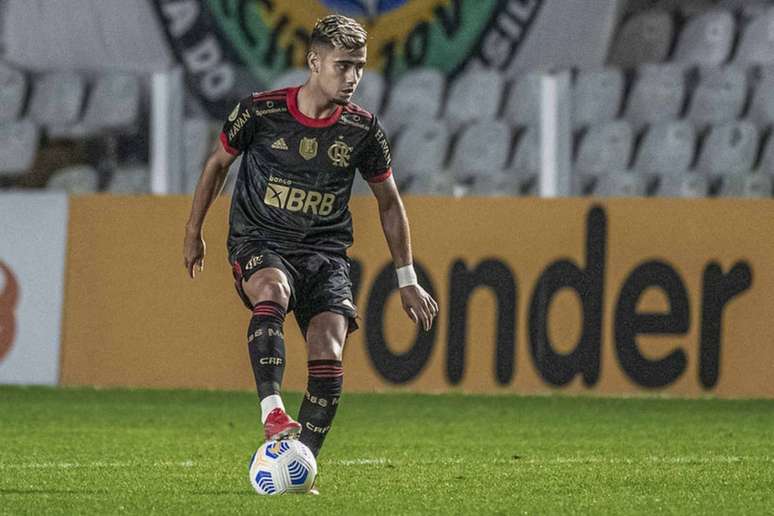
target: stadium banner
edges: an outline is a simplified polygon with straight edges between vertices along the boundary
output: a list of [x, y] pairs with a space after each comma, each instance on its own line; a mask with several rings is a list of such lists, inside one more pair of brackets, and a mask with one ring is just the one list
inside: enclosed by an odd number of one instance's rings
[[55, 385], [59, 379], [61, 318], [63, 302], [68, 200], [65, 194], [49, 193], [0, 193], [0, 384], [32, 384]]
[[[770, 318], [774, 310], [774, 268], [769, 267], [774, 240], [769, 221], [774, 219], [774, 202], [753, 200], [587, 199], [449, 199], [408, 197], [405, 204], [411, 221], [416, 266], [420, 280], [439, 302], [441, 312], [431, 332], [419, 332], [403, 313], [374, 199], [358, 197], [351, 202], [356, 242], [351, 251], [355, 298], [361, 314], [360, 330], [350, 337], [345, 352], [346, 391], [408, 390], [421, 392], [638, 394], [655, 393], [679, 396], [774, 397], [774, 329]], [[205, 230], [208, 252], [205, 271], [192, 280], [187, 277], [181, 254], [183, 227], [190, 208], [190, 198], [92, 198], [72, 199], [62, 384], [254, 389], [246, 346], [246, 330], [250, 315], [237, 298], [226, 257], [227, 201], [221, 198], [211, 210]], [[305, 347], [291, 316], [286, 325], [287, 352], [286, 389], [303, 390], [306, 382]]]
[[558, 67], [595, 67], [603, 64], [620, 2], [568, 2], [564, 0], [275, 0], [154, 0], [153, 4], [172, 51], [185, 69], [188, 85], [213, 117], [222, 118], [232, 109], [233, 103], [255, 89], [266, 89], [288, 69], [305, 67], [306, 43], [316, 21], [333, 12], [357, 18], [369, 32], [369, 67], [392, 81], [411, 68], [431, 67], [451, 78], [470, 66], [494, 68], [513, 78], [527, 69]]

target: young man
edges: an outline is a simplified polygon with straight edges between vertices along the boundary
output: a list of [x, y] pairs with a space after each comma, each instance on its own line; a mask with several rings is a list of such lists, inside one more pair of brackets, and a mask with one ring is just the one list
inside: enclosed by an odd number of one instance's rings
[[[307, 60], [311, 75], [303, 86], [253, 94], [239, 103], [230, 114], [214, 150], [205, 165], [194, 195], [184, 242], [184, 260], [190, 276], [203, 269], [205, 248], [201, 229], [209, 207], [221, 190], [230, 165], [239, 153], [244, 153], [231, 204], [228, 249], [239, 295], [253, 314], [248, 329], [248, 348], [260, 401], [266, 440], [298, 436], [317, 455], [334, 418], [342, 388], [342, 353], [346, 336], [357, 328], [346, 250], [353, 241], [348, 199], [356, 170], [367, 180], [378, 202], [382, 226], [396, 269], [403, 308], [411, 319], [428, 331], [439, 309], [435, 300], [418, 284], [413, 270], [408, 221], [392, 175], [390, 149], [383, 129], [372, 114], [349, 102], [362, 76], [366, 58], [366, 32], [354, 19], [332, 14], [318, 21], [312, 32]], [[283, 323], [288, 311], [293, 311], [306, 342], [308, 358], [308, 387], [296, 422], [286, 414], [280, 394], [285, 358]]]

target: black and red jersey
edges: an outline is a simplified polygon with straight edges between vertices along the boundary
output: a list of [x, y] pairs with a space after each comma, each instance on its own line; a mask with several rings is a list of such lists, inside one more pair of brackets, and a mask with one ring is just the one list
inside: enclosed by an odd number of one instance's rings
[[222, 145], [230, 153], [243, 155], [231, 203], [228, 245], [230, 256], [236, 256], [242, 246], [250, 242], [261, 242], [277, 250], [302, 248], [343, 254], [352, 243], [352, 226], [348, 203], [356, 169], [368, 182], [381, 182], [392, 174], [390, 147], [383, 129], [374, 115], [352, 103], [339, 107], [326, 119], [311, 119], [298, 110], [297, 99], [299, 87], [257, 93], [242, 100], [229, 115], [221, 134]]

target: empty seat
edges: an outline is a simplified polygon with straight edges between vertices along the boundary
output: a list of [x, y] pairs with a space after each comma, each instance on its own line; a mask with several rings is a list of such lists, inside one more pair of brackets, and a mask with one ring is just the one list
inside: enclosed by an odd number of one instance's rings
[[447, 126], [440, 120], [417, 120], [406, 128], [396, 139], [393, 152], [393, 166], [398, 174], [405, 176], [430, 172], [437, 172], [443, 169], [449, 145], [449, 132]]
[[305, 83], [309, 75], [309, 69], [305, 68], [293, 68], [287, 70], [274, 78], [269, 85], [271, 90], [298, 86]]
[[512, 84], [505, 107], [505, 119], [515, 126], [538, 126], [540, 118], [541, 74], [536, 72], [532, 72], [521, 76]]
[[774, 175], [774, 133], [770, 133], [765, 141], [762, 148], [760, 160], [755, 168], [756, 171], [767, 174]]
[[372, 113], [376, 114], [380, 114], [385, 92], [385, 79], [380, 73], [371, 71], [365, 71], [354, 95], [352, 101]]
[[184, 120], [183, 125], [183, 155], [184, 179], [183, 192], [193, 193], [197, 182], [202, 170], [204, 163], [208, 156], [215, 137], [210, 121], [206, 119], [196, 118], [189, 118]]
[[758, 128], [749, 122], [737, 122], [712, 127], [701, 148], [697, 165], [697, 169], [701, 172], [713, 175], [723, 175], [747, 172], [752, 169], [758, 146]]
[[657, 123], [678, 118], [682, 111], [684, 103], [686, 87], [685, 75], [681, 67], [673, 65], [644, 65], [638, 69], [636, 79], [628, 98], [624, 116], [633, 126], [637, 130], [641, 129], [644, 125]]
[[723, 177], [720, 191], [720, 195], [725, 197], [768, 198], [772, 196], [772, 176], [765, 174], [755, 173], [751, 174], [735, 174]]
[[39, 143], [39, 129], [30, 119], [0, 123], [0, 174], [16, 174], [28, 170], [33, 164]]
[[123, 167], [114, 171], [108, 187], [109, 192], [115, 194], [145, 194], [150, 192], [150, 173], [148, 167]]
[[475, 177], [467, 193], [470, 196], [486, 196], [491, 197], [514, 196], [519, 195], [519, 181], [513, 176], [503, 172], [499, 172], [492, 174], [482, 175]]
[[95, 130], [124, 129], [129, 127], [137, 121], [139, 113], [141, 92], [139, 80], [136, 76], [127, 74], [113, 74], [100, 77], [96, 82], [89, 97], [83, 121], [86, 126]]
[[723, 10], [713, 10], [690, 18], [680, 33], [674, 55], [673, 60], [679, 63], [693, 65], [720, 65], [728, 60], [735, 37], [735, 21], [732, 14]]
[[697, 172], [689, 172], [681, 175], [673, 175], [665, 176], [660, 179], [656, 193], [660, 197], [671, 197], [698, 198], [707, 197], [709, 193], [709, 182], [707, 177]]
[[450, 196], [454, 196], [454, 182], [451, 175], [440, 171], [429, 171], [415, 175], [407, 185], [405, 192], [414, 195]]
[[479, 175], [490, 175], [498, 173], [504, 170], [508, 160], [512, 138], [511, 127], [503, 122], [495, 121], [478, 122], [467, 127], [461, 135], [455, 147], [450, 166], [455, 178], [460, 182], [465, 181]]
[[641, 175], [631, 171], [614, 171], [600, 177], [593, 192], [593, 195], [609, 197], [629, 197], [646, 196], [647, 179]]
[[25, 75], [20, 71], [0, 63], [0, 122], [12, 121], [18, 118], [23, 107], [27, 88], [27, 81]]
[[641, 173], [663, 175], [678, 175], [688, 170], [692, 164], [695, 154], [697, 136], [693, 127], [689, 122], [681, 121], [657, 123], [648, 129], [639, 145], [634, 168]]
[[496, 70], [492, 69], [482, 70], [475, 69], [458, 77], [450, 87], [445, 116], [450, 129], [454, 132], [465, 124], [481, 120], [493, 120], [497, 118], [505, 83], [503, 76]]
[[748, 22], [758, 17], [763, 16], [772, 5], [769, 0], [718, 0], [716, 7], [719, 8], [734, 12], [740, 16], [743, 22], [746, 21]]
[[633, 145], [633, 135], [630, 125], [624, 121], [615, 121], [591, 127], [582, 138], [578, 147], [577, 155], [575, 159], [574, 170], [583, 175], [599, 175], [606, 174], [614, 170], [620, 170], [628, 168]]
[[538, 174], [540, 170], [539, 130], [533, 126], [521, 132], [516, 142], [512, 161], [509, 170], [511, 174], [522, 177], [530, 177]]
[[96, 192], [98, 188], [98, 173], [94, 168], [88, 165], [74, 165], [56, 171], [50, 178], [46, 186], [47, 190], [60, 190], [72, 194], [87, 194]]
[[655, 63], [664, 61], [668, 54], [674, 35], [674, 21], [671, 14], [662, 10], [649, 10], [631, 16], [620, 28], [613, 43], [608, 61], [612, 65], [628, 68], [645, 63]]
[[617, 69], [604, 69], [602, 70], [581, 70], [575, 80], [572, 95], [573, 119], [573, 125], [575, 129], [612, 120], [616, 118], [620, 109], [623, 93], [623, 73]]
[[774, 123], [774, 67], [770, 66], [766, 66], [756, 70], [756, 79], [751, 101], [746, 116], [747, 119], [760, 126], [767, 126]]
[[34, 82], [30, 111], [31, 118], [40, 125], [51, 126], [74, 124], [79, 120], [84, 99], [86, 86], [84, 78], [77, 74], [68, 72], [45, 73]]
[[398, 131], [412, 120], [421, 119], [435, 119], [440, 115], [444, 90], [444, 78], [439, 71], [427, 68], [410, 71], [402, 76], [390, 91], [389, 99], [382, 120], [386, 128], [391, 132]]
[[688, 109], [687, 116], [700, 130], [710, 124], [720, 124], [733, 121], [740, 116], [744, 107], [747, 93], [747, 79], [744, 71], [736, 67], [726, 67], [722, 68], [712, 68], [702, 70], [699, 84], [695, 90]]
[[774, 7], [767, 9], [765, 14], [750, 21], [743, 31], [734, 57], [734, 61], [740, 64], [768, 63], [774, 63]]

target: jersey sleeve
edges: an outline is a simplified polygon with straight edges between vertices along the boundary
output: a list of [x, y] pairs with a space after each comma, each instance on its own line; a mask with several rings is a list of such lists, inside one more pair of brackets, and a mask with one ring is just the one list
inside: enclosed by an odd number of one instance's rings
[[237, 155], [244, 151], [251, 143], [255, 132], [255, 114], [253, 110], [253, 104], [251, 96], [241, 100], [231, 112], [223, 126], [220, 136], [221, 143], [226, 151], [233, 155]]
[[381, 182], [387, 179], [392, 175], [391, 160], [391, 151], [389, 142], [382, 126], [375, 117], [372, 126], [364, 142], [365, 147], [362, 153], [358, 168], [363, 178], [370, 183], [376, 183]]

